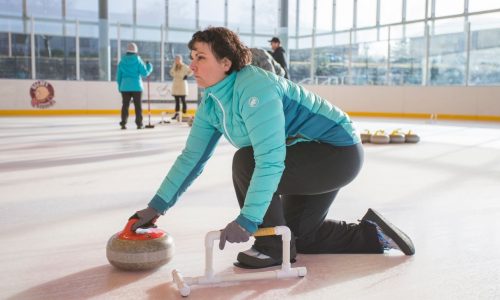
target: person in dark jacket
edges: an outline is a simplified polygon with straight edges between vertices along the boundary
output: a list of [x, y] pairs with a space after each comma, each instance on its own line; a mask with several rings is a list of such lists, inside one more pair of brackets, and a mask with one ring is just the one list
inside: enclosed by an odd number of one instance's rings
[[122, 99], [121, 120], [120, 125], [122, 130], [127, 129], [126, 124], [128, 119], [130, 102], [133, 101], [135, 110], [135, 122], [137, 126], [137, 129], [143, 129], [143, 123], [141, 99], [143, 88], [142, 77], [146, 77], [150, 75], [153, 69], [152, 64], [149, 62], [144, 63], [140, 56], [138, 54], [138, 46], [134, 43], [129, 43], [127, 46], [127, 53], [122, 57], [118, 66], [116, 80], [117, 80], [118, 88], [122, 95]]
[[[407, 255], [413, 255], [415, 250], [411, 239], [377, 212], [370, 208], [358, 223], [350, 223], [326, 218], [330, 208], [339, 191], [353, 180], [361, 169], [363, 162], [363, 148], [359, 134], [349, 116], [325, 99], [286, 79], [251, 65], [251, 51], [240, 40], [237, 34], [224, 27], [210, 27], [194, 34], [188, 46], [191, 51], [191, 69], [198, 85], [205, 89], [184, 149], [173, 164], [159, 188], [145, 209], [136, 212], [131, 218], [137, 219], [132, 229], [154, 226], [156, 220], [174, 206], [179, 198], [202, 172], [205, 165], [213, 153], [220, 138], [224, 136], [238, 150], [234, 153], [232, 168], [233, 184], [240, 209], [239, 214], [231, 216], [231, 220], [221, 232], [218, 248], [224, 249], [226, 242], [235, 243], [245, 242], [260, 228], [287, 225], [291, 231], [290, 258], [295, 259], [297, 253], [319, 254], [324, 253], [382, 253], [387, 249], [399, 249]], [[256, 238], [253, 246], [249, 250], [238, 253], [237, 266], [247, 268], [261, 268], [282, 264], [282, 247], [281, 238], [276, 236], [262, 236]], [[213, 215], [214, 221], [227, 216]]]
[[282, 67], [285, 71], [285, 76], [283, 76], [287, 79], [289, 79], [289, 74], [285, 56], [285, 51], [283, 47], [281, 47], [281, 42], [279, 38], [275, 37], [268, 41], [271, 43], [272, 53], [271, 53], [273, 57]]

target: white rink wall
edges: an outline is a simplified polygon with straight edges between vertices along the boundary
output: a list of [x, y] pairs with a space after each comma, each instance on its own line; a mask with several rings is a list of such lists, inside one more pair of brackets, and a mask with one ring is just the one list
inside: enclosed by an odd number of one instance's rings
[[[392, 86], [320, 86], [306, 85], [305, 87], [325, 98], [337, 106], [353, 115], [409, 117], [427, 117], [432, 114], [459, 119], [472, 119], [500, 121], [500, 87], [452, 87]], [[0, 79], [0, 92], [3, 98], [0, 102], [0, 115], [94, 114], [105, 113], [119, 113], [121, 106], [121, 98], [115, 82], [81, 81], [67, 81], [47, 80], [54, 87], [54, 95], [55, 105], [44, 109], [31, 107], [30, 87], [37, 80], [22, 80]], [[150, 86], [151, 100], [173, 100], [169, 89], [171, 82], [160, 83], [151, 81]], [[197, 85], [192, 82], [189, 86], [189, 93], [188, 100], [197, 100]], [[172, 108], [172, 104], [152, 104], [153, 113], [157, 113], [156, 109]], [[144, 81], [145, 89], [142, 99], [147, 99], [147, 85]]]
[[[0, 115], [5, 114], [10, 111], [14, 114], [19, 113], [27, 112], [31, 115], [38, 111], [63, 111], [75, 113], [81, 112], [82, 114], [107, 111], [111, 113], [115, 111], [118, 112], [121, 107], [121, 95], [118, 91], [116, 82], [90, 81], [69, 81], [47, 80], [54, 88], [54, 96], [55, 104], [48, 108], [42, 110], [31, 106], [30, 88], [36, 80], [18, 80], [2, 79], [0, 82], [0, 92], [3, 96], [0, 102]], [[170, 92], [171, 82], [150, 82], [150, 95], [151, 99], [162, 100], [174, 100]], [[195, 100], [197, 97], [197, 84], [189, 84], [188, 100]], [[144, 89], [142, 98], [147, 100], [147, 82], [144, 80]]]

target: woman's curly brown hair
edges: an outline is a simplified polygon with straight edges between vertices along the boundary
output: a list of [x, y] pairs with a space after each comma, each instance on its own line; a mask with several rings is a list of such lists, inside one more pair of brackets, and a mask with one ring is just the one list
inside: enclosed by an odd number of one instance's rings
[[214, 55], [219, 60], [226, 58], [231, 61], [231, 68], [225, 73], [228, 74], [240, 70], [251, 62], [252, 55], [250, 49], [243, 44], [236, 33], [224, 27], [209, 27], [203, 31], [199, 31], [193, 34], [192, 38], [188, 44], [188, 49], [193, 50], [195, 42], [202, 42], [208, 44]]

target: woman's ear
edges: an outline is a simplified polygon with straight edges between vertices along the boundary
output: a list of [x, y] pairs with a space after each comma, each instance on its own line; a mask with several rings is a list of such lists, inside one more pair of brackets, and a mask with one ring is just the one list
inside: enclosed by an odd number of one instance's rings
[[222, 61], [223, 67], [225, 72], [229, 71], [232, 65], [231, 59], [230, 61], [228, 58], [223, 58]]

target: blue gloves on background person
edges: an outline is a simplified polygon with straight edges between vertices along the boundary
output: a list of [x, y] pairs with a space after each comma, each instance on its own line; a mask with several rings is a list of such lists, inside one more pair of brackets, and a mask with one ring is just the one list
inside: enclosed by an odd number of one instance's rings
[[230, 242], [231, 243], [236, 243], [247, 242], [252, 234], [246, 230], [235, 221], [231, 221], [225, 228], [226, 229], [221, 230], [220, 240], [219, 245], [219, 249], [222, 250], [224, 249], [226, 241]]
[[138, 219], [138, 221], [137, 222], [133, 224], [132, 229], [134, 232], [139, 228], [154, 228], [156, 227], [155, 223], [158, 218], [161, 214], [159, 213], [154, 209], [150, 207], [147, 208], [139, 211], [138, 211], [132, 216], [128, 219]]

